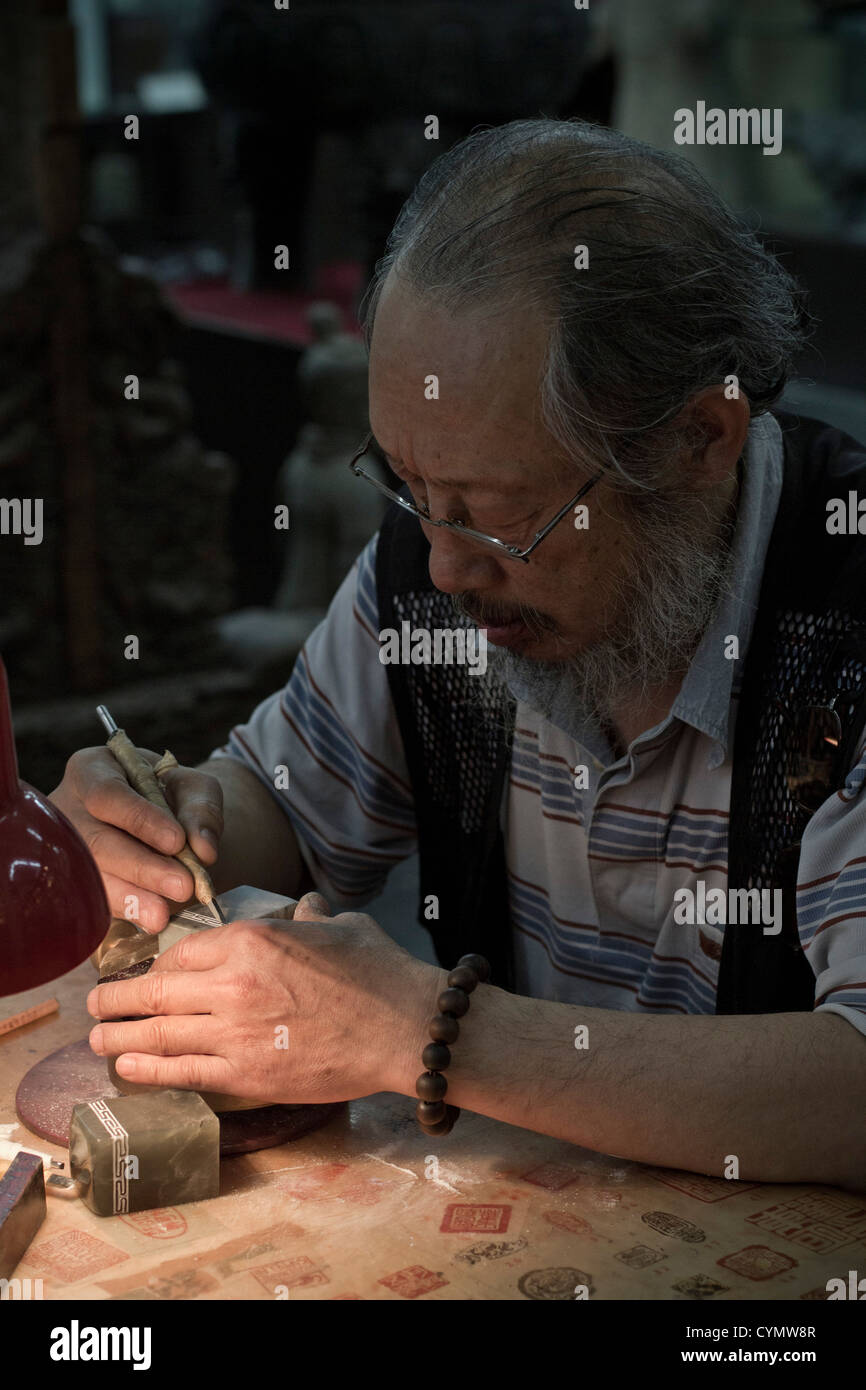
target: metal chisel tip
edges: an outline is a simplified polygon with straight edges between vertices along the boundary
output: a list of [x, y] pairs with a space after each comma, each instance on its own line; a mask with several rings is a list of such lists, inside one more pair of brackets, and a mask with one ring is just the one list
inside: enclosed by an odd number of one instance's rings
[[110, 737], [118, 731], [118, 727], [110, 713], [105, 705], [99, 705], [96, 711], [105, 728]]

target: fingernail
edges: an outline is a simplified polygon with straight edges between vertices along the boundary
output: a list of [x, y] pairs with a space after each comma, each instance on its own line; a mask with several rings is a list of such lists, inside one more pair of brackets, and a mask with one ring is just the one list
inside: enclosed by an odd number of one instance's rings
[[92, 1030], [89, 1038], [91, 1049], [96, 1052], [101, 1053], [103, 1046], [103, 1030], [101, 1026], [97, 1026]]
[[123, 1055], [116, 1060], [115, 1065], [117, 1072], [124, 1076], [129, 1077], [133, 1076], [136, 1070], [137, 1065], [134, 1058], [127, 1055]]
[[158, 847], [168, 854], [173, 853], [178, 846], [178, 839], [177, 832], [170, 827], [165, 827], [160, 829], [158, 837]]
[[177, 875], [167, 875], [163, 882], [163, 891], [170, 897], [178, 901], [182, 900], [186, 895], [184, 883], [181, 877]]
[[218, 840], [214, 831], [208, 826], [199, 827], [198, 833], [214, 850], [218, 850]]

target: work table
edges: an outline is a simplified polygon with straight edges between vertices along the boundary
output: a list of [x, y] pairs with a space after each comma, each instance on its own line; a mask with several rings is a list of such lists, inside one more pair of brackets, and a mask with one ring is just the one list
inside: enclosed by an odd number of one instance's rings
[[[794, 1300], [826, 1297], [826, 1281], [866, 1267], [866, 1198], [823, 1186], [755, 1184], [645, 1167], [464, 1112], [452, 1134], [440, 1140], [425, 1138], [414, 1119], [411, 1099], [384, 1093], [347, 1104], [327, 1126], [295, 1142], [222, 1160], [219, 1199], [103, 1219], [92, 1214], [81, 1201], [48, 1197], [48, 1216], [14, 1275], [19, 1279], [42, 1280], [42, 1296], [47, 1299], [427, 1300], [573, 1299], [579, 1285], [594, 1299]], [[1, 1018], [55, 995], [61, 1011], [0, 1038], [0, 1126], [15, 1122], [14, 1094], [26, 1070], [56, 1048], [86, 1036], [93, 1023], [83, 1004], [96, 976], [87, 962], [52, 984], [0, 1001]], [[12, 1140], [65, 1159], [66, 1152], [17, 1125]]]

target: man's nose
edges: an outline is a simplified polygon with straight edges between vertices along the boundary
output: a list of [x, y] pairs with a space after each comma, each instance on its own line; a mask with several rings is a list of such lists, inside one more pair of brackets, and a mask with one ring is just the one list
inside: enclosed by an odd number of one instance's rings
[[424, 529], [431, 546], [429, 561], [430, 578], [437, 589], [444, 593], [455, 594], [471, 590], [480, 591], [487, 587], [497, 578], [500, 566], [497, 557], [491, 553], [486, 553], [481, 545], [443, 527], [425, 526]]

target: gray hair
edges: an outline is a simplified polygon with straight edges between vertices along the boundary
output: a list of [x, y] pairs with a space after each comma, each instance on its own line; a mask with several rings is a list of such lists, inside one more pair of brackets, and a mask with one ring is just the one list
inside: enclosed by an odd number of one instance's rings
[[[368, 345], [384, 281], [391, 270], [418, 294], [456, 312], [475, 310], [503, 316], [516, 306], [532, 306], [542, 312], [551, 330], [541, 385], [542, 417], [574, 463], [603, 469], [618, 487], [639, 493], [664, 488], [670, 465], [681, 448], [697, 448], [703, 439], [681, 411], [695, 393], [734, 375], [754, 417], [765, 412], [780, 394], [806, 334], [803, 295], [796, 282], [686, 159], [588, 122], [533, 119], [477, 131], [440, 156], [425, 173], [399, 215], [360, 309]], [[588, 247], [589, 269], [575, 269], [575, 247]]]

